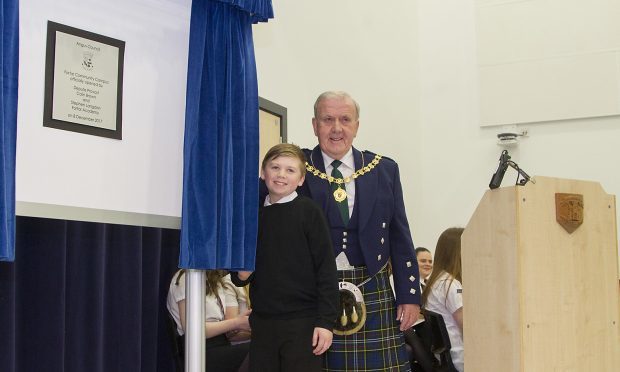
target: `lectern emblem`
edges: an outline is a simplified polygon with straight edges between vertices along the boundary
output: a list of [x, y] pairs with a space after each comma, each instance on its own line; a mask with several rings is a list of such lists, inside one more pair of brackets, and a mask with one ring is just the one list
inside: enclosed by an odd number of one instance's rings
[[556, 216], [556, 220], [569, 234], [573, 232], [583, 223], [584, 215], [583, 211], [584, 207], [583, 195], [579, 194], [555, 193]]

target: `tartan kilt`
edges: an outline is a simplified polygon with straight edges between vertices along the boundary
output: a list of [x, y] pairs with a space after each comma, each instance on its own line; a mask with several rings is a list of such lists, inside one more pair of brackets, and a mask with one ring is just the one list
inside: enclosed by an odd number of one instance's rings
[[[367, 317], [365, 324], [359, 331], [351, 335], [333, 335], [333, 341], [325, 356], [324, 371], [410, 371], [410, 367], [405, 346], [404, 334], [399, 330], [399, 324], [396, 320], [396, 306], [386, 267], [384, 268], [368, 282], [360, 287], [366, 305]], [[344, 280], [357, 285], [369, 277], [366, 267], [359, 267], [352, 270], [338, 271], [340, 281]]]

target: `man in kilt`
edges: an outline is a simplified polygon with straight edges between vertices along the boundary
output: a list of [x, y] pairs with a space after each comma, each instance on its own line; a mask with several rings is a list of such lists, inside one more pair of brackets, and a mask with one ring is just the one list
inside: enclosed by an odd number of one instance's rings
[[[347, 305], [338, 321], [345, 332], [335, 332], [333, 342], [325, 357], [325, 371], [410, 371], [402, 330], [412, 327], [420, 312], [420, 294], [417, 262], [405, 210], [398, 167], [395, 161], [367, 151], [361, 152], [351, 146], [359, 126], [359, 106], [346, 92], [329, 92], [319, 95], [314, 107], [313, 129], [319, 143], [313, 150], [304, 149], [308, 164], [306, 182], [297, 191], [302, 195], [309, 196], [322, 207], [329, 224], [340, 281], [350, 283], [362, 292], [366, 322], [359, 321], [361, 307], [352, 313], [352, 305]], [[391, 261], [396, 297], [395, 299], [389, 281], [388, 265]], [[358, 329], [351, 329], [350, 324], [365, 324]]]

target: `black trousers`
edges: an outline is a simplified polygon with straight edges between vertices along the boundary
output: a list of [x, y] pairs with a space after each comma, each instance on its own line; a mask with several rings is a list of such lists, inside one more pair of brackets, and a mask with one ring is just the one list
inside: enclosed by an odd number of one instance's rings
[[248, 353], [250, 345], [247, 343], [231, 345], [224, 334], [207, 339], [206, 340], [206, 345], [205, 366], [206, 372], [237, 372]]
[[262, 318], [252, 313], [250, 317], [250, 323], [252, 330], [252, 341], [250, 347], [250, 371], [255, 372], [320, 372], [323, 364], [323, 355], [317, 356], [313, 355], [312, 339], [314, 328], [315, 318], [288, 319], [284, 320]]

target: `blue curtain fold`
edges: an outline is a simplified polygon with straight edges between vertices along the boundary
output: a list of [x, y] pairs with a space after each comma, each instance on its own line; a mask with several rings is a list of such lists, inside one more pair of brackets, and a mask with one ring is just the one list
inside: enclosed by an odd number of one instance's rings
[[166, 299], [170, 281], [176, 270], [179, 251], [179, 230], [164, 229], [26, 217], [19, 216], [16, 221], [16, 262], [0, 262], [0, 372], [44, 371], [49, 372], [142, 372], [173, 372], [175, 368], [167, 322]]
[[213, 0], [229, 4], [238, 8], [250, 14], [251, 19], [253, 23], [262, 22], [266, 22], [273, 17], [273, 11], [272, 4], [271, 0]]
[[184, 170], [180, 267], [195, 269], [254, 269], [257, 224], [258, 198], [258, 89], [252, 35], [252, 22], [269, 19], [273, 14], [270, 0], [196, 0], [192, 3], [189, 47], [184, 148]]
[[15, 253], [14, 249], [15, 229], [15, 158], [17, 111], [18, 74], [18, 55], [19, 41], [18, 37], [19, 29], [18, 0], [0, 0], [0, 124], [0, 261], [13, 261]]

